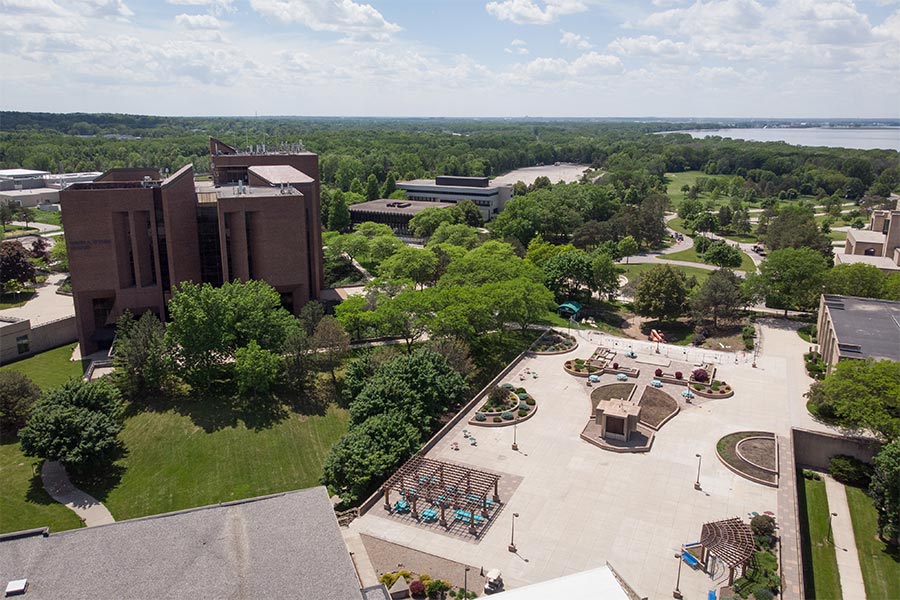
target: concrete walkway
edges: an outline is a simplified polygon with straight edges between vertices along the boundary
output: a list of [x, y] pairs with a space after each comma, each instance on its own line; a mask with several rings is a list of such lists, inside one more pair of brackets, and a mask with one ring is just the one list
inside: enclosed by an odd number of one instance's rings
[[87, 527], [109, 524], [116, 521], [105, 506], [93, 497], [75, 487], [69, 479], [65, 469], [59, 461], [44, 461], [41, 476], [44, 488], [53, 499], [66, 506], [78, 515]]
[[345, 527], [341, 527], [341, 532], [357, 572], [362, 587], [376, 586], [380, 583], [367, 551], [358, 532]]
[[866, 595], [850, 514], [846, 493], [844, 486], [829, 475], [822, 473], [826, 486], [826, 491], [829, 509], [832, 514], [831, 519], [831, 527], [842, 592], [844, 600], [866, 600]]
[[43, 234], [60, 231], [62, 228], [57, 225], [48, 224], [37, 222], [29, 222], [26, 226], [26, 223], [22, 221], [12, 221], [11, 224], [17, 226], [35, 229]]

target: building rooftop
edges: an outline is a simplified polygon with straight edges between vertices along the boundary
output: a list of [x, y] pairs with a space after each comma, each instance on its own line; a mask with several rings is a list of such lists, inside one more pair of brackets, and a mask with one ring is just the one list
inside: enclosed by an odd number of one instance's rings
[[402, 181], [397, 181], [398, 188], [404, 189], [407, 187], [432, 187], [441, 189], [445, 188], [454, 189], [463, 189], [469, 192], [474, 192], [481, 190], [488, 192], [492, 192], [504, 187], [512, 187], [508, 184], [491, 185], [488, 178], [445, 177], [439, 177], [436, 179], [418, 179]]
[[900, 361], [900, 302], [874, 299], [832, 295], [824, 295], [824, 304], [833, 324], [840, 357], [863, 359], [870, 358]]
[[59, 194], [59, 188], [39, 187], [37, 188], [15, 190], [17, 189], [11, 190], [0, 191], [3, 196], [10, 197], [28, 196], [53, 193], [54, 194]]
[[413, 215], [429, 208], [446, 208], [454, 206], [454, 203], [407, 200], [378, 199], [361, 203], [353, 204], [348, 207], [351, 213], [356, 212], [361, 212], [400, 213]]
[[311, 183], [315, 181], [313, 178], [293, 167], [288, 165], [275, 165], [271, 166], [252, 166], [248, 168], [248, 171], [260, 177], [273, 185], [277, 185], [282, 183], [289, 184], [295, 183], [300, 184]]
[[282, 189], [277, 187], [262, 186], [236, 185], [230, 185], [213, 188], [218, 199], [238, 197], [270, 197], [284, 195], [302, 196], [301, 192], [290, 186], [286, 186]]
[[607, 415], [616, 417], [625, 418], [629, 416], [640, 416], [640, 406], [627, 400], [615, 398], [612, 399], [602, 400], [597, 404], [597, 410], [602, 412]]
[[894, 263], [890, 258], [882, 256], [856, 255], [835, 253], [835, 260], [836, 264], [856, 264], [858, 263], [871, 265], [883, 270], [893, 270], [900, 271], [900, 266]]
[[848, 236], [857, 242], [872, 243], [884, 243], [886, 235], [879, 232], [868, 230], [858, 230], [852, 228], [848, 230]]
[[494, 598], [505, 600], [544, 600], [552, 598], [564, 598], [568, 600], [630, 600], [629, 596], [608, 566], [593, 569], [576, 573], [496, 594]]
[[28, 599], [67, 598], [233, 598], [293, 598], [303, 600], [352, 600], [361, 598], [359, 583], [325, 488], [315, 488], [53, 534], [0, 537], [0, 585], [5, 586], [9, 581], [28, 578]]
[[0, 170], [0, 178], [35, 178], [50, 175], [51, 172], [18, 168], [14, 168], [10, 169], [4, 169]]

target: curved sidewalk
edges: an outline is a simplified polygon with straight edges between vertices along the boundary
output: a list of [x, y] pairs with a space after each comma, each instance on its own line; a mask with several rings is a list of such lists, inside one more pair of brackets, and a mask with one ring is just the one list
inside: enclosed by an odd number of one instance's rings
[[93, 497], [75, 487], [69, 479], [65, 469], [59, 461], [44, 461], [41, 472], [41, 476], [44, 488], [53, 499], [66, 506], [78, 515], [87, 527], [109, 524], [116, 521], [105, 506]]

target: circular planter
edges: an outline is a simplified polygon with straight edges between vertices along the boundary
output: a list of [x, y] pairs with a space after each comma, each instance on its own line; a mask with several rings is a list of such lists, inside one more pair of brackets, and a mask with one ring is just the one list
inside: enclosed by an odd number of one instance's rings
[[[554, 330], [551, 330], [543, 335], [529, 349], [531, 353], [538, 355], [555, 355], [568, 353], [578, 348], [578, 340], [573, 336], [561, 333]], [[563, 341], [552, 344], [543, 345], [541, 340], [549, 333], [558, 337]], [[548, 347], [558, 345], [561, 343], [564, 344], [565, 348], [553, 350], [540, 348], [544, 346]]]
[[505, 427], [524, 422], [533, 417], [538, 409], [538, 405], [536, 403], [524, 417], [518, 417], [508, 421], [494, 422], [492, 420], [493, 416], [499, 416], [500, 413], [484, 413], [488, 416], [488, 420], [484, 421], [476, 421], [474, 417], [469, 420], [467, 424], [482, 427]]

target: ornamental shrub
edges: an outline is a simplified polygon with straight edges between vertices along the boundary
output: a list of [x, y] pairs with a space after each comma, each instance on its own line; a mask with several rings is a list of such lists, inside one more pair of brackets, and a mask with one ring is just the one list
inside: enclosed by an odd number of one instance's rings
[[537, 403], [536, 402], [532, 397], [530, 397], [526, 400], [526, 404], [529, 406], [533, 406]]
[[524, 391], [522, 392], [517, 393], [517, 395], [520, 400], [524, 400], [528, 398], [528, 394]]
[[829, 462], [829, 471], [834, 478], [838, 481], [845, 484], [864, 488], [868, 487], [873, 470], [872, 466], [854, 457], [846, 455], [836, 455], [831, 458]]
[[530, 405], [528, 405], [526, 401], [521, 401], [518, 406], [518, 409], [527, 411], [530, 410]]
[[755, 536], [770, 536], [774, 534], [776, 525], [775, 519], [769, 515], [761, 514], [763, 515], [758, 515], [752, 518], [750, 525]]
[[619, 367], [619, 363], [614, 361], [612, 365], [613, 369], [618, 369]]
[[527, 408], [520, 408], [518, 411], [518, 413], [519, 417], [523, 417], [527, 416], [528, 412], [529, 412]]
[[495, 416], [491, 419], [494, 423], [498, 423], [502, 422], [502, 421], [501, 417], [497, 416]]
[[655, 376], [658, 377], [659, 377], [663, 375], [663, 371], [661, 368], [657, 368], [655, 371]]
[[679, 380], [683, 379], [683, 373], [680, 371], [676, 371], [675, 373], [675, 377], [678, 381]]
[[486, 416], [484, 413], [478, 412], [475, 416], [475, 420], [479, 422], [483, 422], [486, 421]]
[[709, 374], [705, 369], [699, 368], [692, 371], [692, 377], [695, 381], [703, 383], [707, 382], [709, 379]]
[[694, 384], [693, 387], [696, 391], [702, 391], [704, 388], [704, 386], [700, 384]]
[[512, 412], [508, 411], [503, 411], [505, 412], [501, 413], [501, 418], [504, 420], [513, 420], [514, 416]]
[[420, 580], [416, 580], [409, 583], [409, 588], [410, 594], [414, 597], [424, 597], [426, 592], [426, 588], [424, 583]]

